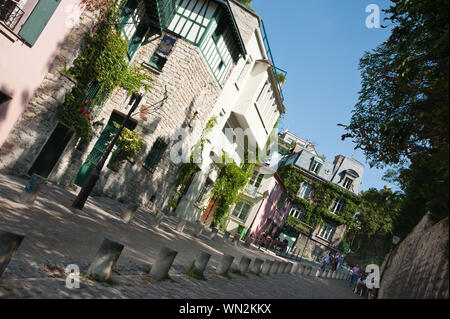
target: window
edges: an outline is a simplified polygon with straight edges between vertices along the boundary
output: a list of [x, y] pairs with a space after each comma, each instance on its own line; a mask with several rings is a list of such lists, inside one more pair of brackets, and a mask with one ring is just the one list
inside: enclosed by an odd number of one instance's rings
[[346, 177], [343, 184], [343, 187], [347, 189], [348, 190], [350, 190], [351, 186], [352, 186], [353, 180], [347, 177]]
[[238, 219], [243, 222], [245, 222], [247, 218], [251, 207], [248, 203], [242, 202], [236, 204], [232, 213], [232, 216]]
[[211, 189], [212, 183], [209, 179], [203, 184], [203, 185], [201, 189], [199, 194], [198, 195], [196, 200], [196, 204], [201, 204], [204, 197], [209, 191]]
[[336, 198], [333, 202], [333, 203], [330, 209], [330, 212], [338, 216], [340, 216], [342, 208], [344, 204], [344, 200], [341, 198]]
[[152, 147], [144, 162], [144, 167], [152, 173], [154, 173], [158, 164], [162, 157], [162, 156], [168, 145], [161, 137], [158, 137]]
[[123, 37], [128, 41], [128, 58], [130, 61], [140, 46], [143, 39], [147, 31], [147, 27], [144, 22], [145, 13], [145, 9], [143, 1], [133, 0], [126, 1], [121, 9], [120, 15], [119, 28]]
[[8, 27], [13, 30], [21, 19], [24, 14], [23, 8], [26, 0], [17, 1], [13, 0], [2, 0], [0, 6], [0, 20]]
[[336, 230], [336, 227], [329, 224], [325, 223], [321, 228], [318, 234], [318, 237], [320, 237], [328, 241], [331, 241], [333, 237]]
[[314, 159], [313, 160], [310, 167], [310, 171], [315, 172], [313, 173], [318, 174], [322, 166], [322, 165], [323, 164], [318, 161]]
[[249, 57], [246, 61], [246, 62], [237, 79], [236, 83], [238, 86], [242, 85], [242, 84], [245, 79], [249, 69], [251, 67], [252, 63], [252, 58], [250, 55]]
[[253, 171], [253, 173], [252, 177], [249, 182], [249, 184], [255, 186], [257, 189], [261, 184], [261, 182], [264, 176], [264, 174], [257, 171]]
[[301, 186], [300, 191], [299, 190], [298, 196], [304, 199], [308, 200], [313, 186], [312, 184], [305, 182], [303, 182]]
[[1, 104], [11, 99], [10, 97], [1, 91], [0, 92], [0, 104]]
[[289, 213], [289, 215], [290, 215], [296, 218], [300, 219], [305, 213], [304, 209], [296, 208], [298, 207], [293, 207]]
[[61, 2], [61, 0], [39, 0], [25, 22], [22, 26], [19, 34], [25, 42], [26, 42], [30, 45], [33, 46], [42, 32], [58, 6]]
[[284, 208], [285, 204], [286, 204], [286, 200], [288, 196], [286, 192], [282, 192], [282, 194], [281, 194], [277, 204], [278, 208]]
[[176, 38], [168, 35], [164, 35], [161, 41], [156, 50], [150, 59], [150, 60], [148, 64], [153, 67], [160, 71], [162, 71], [163, 68], [169, 56], [173, 51], [176, 43]]

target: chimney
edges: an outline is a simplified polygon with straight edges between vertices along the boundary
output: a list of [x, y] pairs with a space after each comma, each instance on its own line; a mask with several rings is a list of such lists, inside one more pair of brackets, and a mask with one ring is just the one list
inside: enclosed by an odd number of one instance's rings
[[345, 157], [341, 155], [337, 155], [334, 160], [333, 164], [336, 166], [339, 166], [342, 162], [344, 158]]

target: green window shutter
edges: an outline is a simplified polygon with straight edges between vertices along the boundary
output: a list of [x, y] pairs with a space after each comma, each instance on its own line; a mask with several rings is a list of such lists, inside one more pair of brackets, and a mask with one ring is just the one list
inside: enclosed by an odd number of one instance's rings
[[19, 32], [19, 34], [25, 42], [31, 45], [34, 45], [43, 30], [61, 1], [62, 0], [40, 0], [36, 5]]
[[142, 22], [138, 27], [136, 31], [128, 43], [128, 57], [130, 61], [140, 46], [143, 39], [147, 30], [147, 28], [144, 23], [143, 25]]
[[138, 1], [136, 0], [128, 0], [123, 6], [121, 10], [120, 15], [119, 30], [123, 31], [124, 26], [132, 15], [136, 9], [138, 5]]
[[144, 163], [144, 167], [152, 173], [154, 173], [155, 169], [162, 157], [162, 156], [168, 145], [162, 138], [158, 137], [152, 147], [152, 148], [147, 156]]

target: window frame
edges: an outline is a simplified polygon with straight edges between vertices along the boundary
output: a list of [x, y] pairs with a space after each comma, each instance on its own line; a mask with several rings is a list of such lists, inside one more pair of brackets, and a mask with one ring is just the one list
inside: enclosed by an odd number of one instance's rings
[[[299, 193], [298, 191], [297, 196], [303, 199], [308, 200], [309, 200], [311, 193], [311, 192], [313, 188], [313, 184], [308, 182], [303, 181], [300, 187]], [[305, 188], [309, 187], [308, 195], [307, 198], [303, 197], [302, 194], [302, 190]], [[304, 193], [303, 191], [303, 196], [306, 192], [306, 189]], [[306, 185], [308, 186], [305, 186]]]
[[[324, 223], [321, 227], [318, 233], [317, 232], [317, 237], [318, 237], [329, 242], [331, 242], [337, 229], [337, 227], [327, 223]], [[325, 232], [329, 231], [327, 235], [328, 236], [323, 236], [323, 232], [327, 233]]]

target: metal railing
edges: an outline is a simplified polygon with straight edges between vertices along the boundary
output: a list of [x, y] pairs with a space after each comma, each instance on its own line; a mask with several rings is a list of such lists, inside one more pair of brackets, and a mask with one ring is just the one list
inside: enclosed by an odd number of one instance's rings
[[0, 21], [4, 23], [8, 28], [13, 29], [14, 29], [24, 14], [24, 12], [19, 6], [18, 2], [17, 2], [13, 0], [1, 0], [0, 3]]
[[274, 59], [271, 50], [266, 30], [265, 29], [264, 23], [261, 19], [261, 32], [263, 36], [263, 41], [266, 47], [268, 55], [272, 63], [272, 67], [274, 71], [277, 81], [282, 101], [284, 101], [284, 96], [282, 90], [282, 83], [280, 80], [280, 74], [285, 80], [287, 73], [288, 72], [276, 67]]

